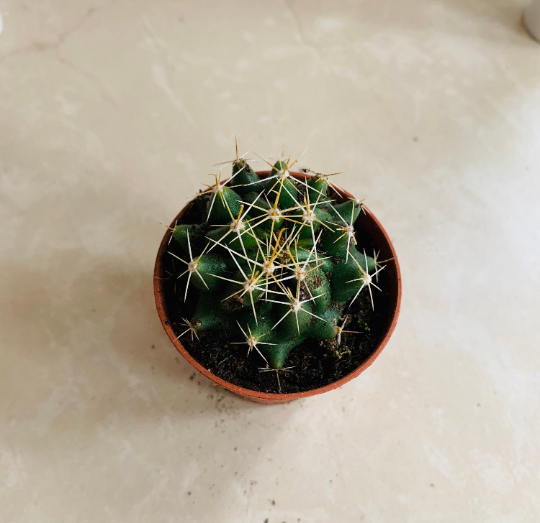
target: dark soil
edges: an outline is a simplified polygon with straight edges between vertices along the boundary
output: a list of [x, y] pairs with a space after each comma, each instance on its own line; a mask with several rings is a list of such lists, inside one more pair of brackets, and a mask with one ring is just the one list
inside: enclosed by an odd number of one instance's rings
[[[375, 309], [373, 311], [368, 289], [364, 289], [352, 305], [348, 303], [343, 312], [343, 316], [348, 315], [349, 319], [345, 329], [359, 333], [343, 333], [341, 343], [338, 347], [336, 339], [324, 340], [309, 339], [292, 349], [286, 363], [287, 368], [278, 372], [265, 370], [265, 361], [255, 352], [247, 355], [247, 345], [233, 345], [228, 342], [237, 340], [229, 339], [225, 332], [216, 331], [198, 333], [199, 339], [191, 339], [191, 332], [186, 332], [180, 339], [184, 347], [198, 362], [215, 375], [238, 386], [257, 391], [272, 393], [288, 393], [306, 391], [327, 385], [351, 373], [371, 355], [384, 335], [390, 316], [389, 297], [387, 293], [373, 289]], [[192, 305], [189, 296], [185, 304], [182, 293], [175, 288], [176, 277], [172, 276], [178, 272], [178, 268], [174, 264], [174, 258], [169, 255], [164, 258], [164, 271], [172, 277], [164, 280], [165, 301], [170, 323], [177, 337], [186, 329], [183, 319], [191, 315]], [[387, 288], [384, 270], [380, 274], [378, 285], [383, 291]], [[167, 250], [175, 252], [177, 246], [173, 240]], [[366, 245], [371, 252], [372, 245]]]

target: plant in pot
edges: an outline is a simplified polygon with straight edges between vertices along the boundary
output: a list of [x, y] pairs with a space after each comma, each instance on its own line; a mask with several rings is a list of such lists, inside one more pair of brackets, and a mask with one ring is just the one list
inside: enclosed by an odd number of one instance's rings
[[192, 365], [215, 383], [255, 401], [277, 403], [332, 390], [358, 375], [373, 362], [388, 341], [397, 321], [401, 292], [399, 268], [392, 245], [381, 225], [358, 199], [333, 184], [329, 174], [291, 171], [296, 162], [281, 159], [269, 166], [271, 170], [255, 172], [237, 151], [229, 180], [215, 174], [215, 184], [197, 195], [179, 214], [168, 229], [160, 246], [155, 267], [155, 294], [158, 311], [166, 332], [177, 348]]

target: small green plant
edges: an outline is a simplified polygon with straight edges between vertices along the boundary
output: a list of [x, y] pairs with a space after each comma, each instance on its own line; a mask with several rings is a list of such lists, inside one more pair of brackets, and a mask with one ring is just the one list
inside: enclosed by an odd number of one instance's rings
[[355, 199], [342, 201], [329, 179], [335, 173], [327, 175], [315, 173], [303, 180], [291, 175], [291, 169], [297, 161], [280, 159], [272, 165], [270, 174], [260, 177], [237, 151], [236, 158], [232, 162], [232, 177], [222, 182], [221, 172], [215, 176], [215, 184], [194, 198], [193, 203], [200, 218], [196, 223], [175, 225], [171, 235], [179, 245], [182, 256], [168, 251], [183, 266], [176, 276], [181, 298], [195, 304], [192, 315], [184, 320], [184, 328], [179, 337], [188, 334], [198, 337], [198, 333], [215, 330], [224, 330], [234, 344], [246, 346], [248, 355], [256, 351], [271, 369], [282, 369], [291, 350], [309, 337], [318, 340], [336, 338], [339, 346], [344, 330], [346, 319], [342, 317], [345, 304], [354, 302], [363, 289], [369, 291], [373, 307], [372, 287], [379, 289], [375, 281], [384, 267], [377, 259], [358, 249], [355, 237], [354, 224], [362, 209], [362, 202]]

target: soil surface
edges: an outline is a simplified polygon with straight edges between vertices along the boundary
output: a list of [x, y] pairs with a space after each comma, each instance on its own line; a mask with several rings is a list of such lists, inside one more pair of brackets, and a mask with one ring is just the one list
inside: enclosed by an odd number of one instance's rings
[[[199, 341], [188, 332], [180, 336], [180, 341], [188, 352], [203, 366], [216, 376], [238, 386], [257, 391], [271, 393], [293, 393], [315, 389], [329, 384], [351, 373], [373, 353], [383, 336], [390, 319], [390, 299], [387, 291], [386, 277], [384, 269], [379, 275], [378, 285], [384, 292], [373, 289], [374, 311], [372, 307], [369, 291], [365, 288], [351, 306], [348, 302], [341, 317], [348, 315], [349, 319], [345, 329], [358, 333], [343, 333], [339, 347], [336, 339], [324, 340], [309, 339], [293, 348], [287, 359], [286, 368], [278, 371], [265, 369], [265, 361], [255, 352], [247, 355], [247, 345], [234, 345], [225, 332], [213, 331], [199, 334]], [[178, 337], [186, 330], [183, 319], [191, 315], [193, 305], [188, 297], [184, 304], [182, 292], [175, 285], [179, 267], [174, 266], [174, 257], [164, 254], [164, 277], [165, 302], [170, 324]], [[368, 252], [373, 252], [374, 245], [358, 230], [359, 246]], [[168, 248], [173, 253], [180, 248], [173, 239]], [[181, 222], [189, 223], [189, 211]]]

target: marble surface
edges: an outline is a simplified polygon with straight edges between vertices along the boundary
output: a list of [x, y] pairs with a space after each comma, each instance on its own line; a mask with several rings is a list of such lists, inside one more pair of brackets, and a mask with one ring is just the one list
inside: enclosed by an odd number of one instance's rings
[[[509, 0], [219, 1], [0, 0], [0, 355], [0, 520], [7, 523], [168, 522], [224, 523], [459, 522], [531, 523], [540, 521], [540, 338], [539, 334], [540, 48], [519, 25], [525, 2]], [[385, 225], [400, 257], [404, 288], [402, 312], [394, 337], [377, 362], [364, 375], [333, 393], [281, 406], [266, 407], [245, 402], [193, 374], [164, 335], [152, 302], [152, 270], [163, 227], [207, 178], [215, 163], [232, 158], [235, 133], [242, 149], [268, 156], [279, 154], [283, 141], [292, 156], [308, 148], [302, 165], [321, 171], [345, 171], [339, 182], [363, 198]]]

